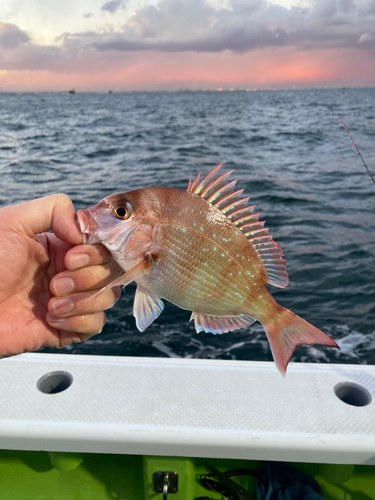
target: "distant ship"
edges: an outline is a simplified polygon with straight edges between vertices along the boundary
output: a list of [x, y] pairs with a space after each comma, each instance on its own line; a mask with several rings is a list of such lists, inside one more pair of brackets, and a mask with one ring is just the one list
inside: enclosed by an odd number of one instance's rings
[[68, 93], [71, 94], [76, 94], [76, 92], [75, 88], [73, 88], [69, 90]]

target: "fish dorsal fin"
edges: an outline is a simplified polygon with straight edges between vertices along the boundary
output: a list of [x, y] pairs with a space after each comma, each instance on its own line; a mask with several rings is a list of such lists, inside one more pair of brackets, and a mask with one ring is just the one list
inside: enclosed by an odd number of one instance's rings
[[289, 281], [286, 264], [286, 260], [282, 258], [284, 254], [279, 246], [268, 233], [269, 229], [264, 227], [265, 221], [259, 221], [259, 213], [254, 213], [255, 205], [248, 207], [249, 197], [241, 198], [244, 190], [234, 191], [235, 185], [237, 181], [227, 182], [232, 171], [219, 176], [219, 172], [223, 162], [210, 172], [200, 181], [201, 171], [198, 175], [192, 182], [190, 179], [187, 191], [201, 197], [221, 211], [246, 237], [257, 253], [265, 269], [267, 277], [267, 282], [278, 287], [284, 288], [288, 285]]

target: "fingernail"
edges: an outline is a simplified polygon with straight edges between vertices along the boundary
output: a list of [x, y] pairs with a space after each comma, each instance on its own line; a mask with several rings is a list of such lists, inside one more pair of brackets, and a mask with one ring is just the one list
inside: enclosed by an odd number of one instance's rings
[[72, 269], [77, 269], [85, 266], [89, 264], [90, 260], [90, 257], [86, 254], [75, 254], [70, 257], [70, 265]]
[[64, 295], [69, 293], [75, 290], [75, 284], [74, 282], [71, 278], [65, 277], [57, 279], [56, 279], [53, 286], [56, 295]]
[[61, 315], [69, 312], [73, 310], [74, 306], [73, 300], [66, 298], [62, 299], [52, 300], [52, 307], [55, 314], [60, 316]]
[[54, 316], [47, 312], [46, 319], [48, 323], [59, 324], [64, 323], [66, 320], [66, 318], [58, 318]]

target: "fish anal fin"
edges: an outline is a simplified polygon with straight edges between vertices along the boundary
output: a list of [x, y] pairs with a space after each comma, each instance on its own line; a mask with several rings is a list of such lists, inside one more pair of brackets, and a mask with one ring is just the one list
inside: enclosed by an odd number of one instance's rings
[[215, 334], [220, 334], [235, 330], [249, 326], [256, 320], [250, 316], [244, 315], [231, 315], [223, 316], [207, 315], [200, 313], [193, 312], [191, 316], [190, 320], [194, 319], [195, 327], [198, 334], [203, 331], [208, 332]]
[[301, 344], [312, 345], [316, 344], [325, 345], [333, 347], [339, 347], [336, 342], [317, 328], [307, 322], [300, 317], [285, 308], [281, 308], [281, 311], [275, 315], [271, 324], [262, 323], [266, 333], [271, 349], [272, 354], [276, 365], [281, 374], [285, 376], [286, 372], [287, 366], [296, 347]]
[[139, 331], [143, 332], [161, 313], [163, 311], [164, 305], [161, 299], [155, 295], [150, 292], [143, 289], [138, 285], [135, 296], [133, 307], [133, 314], [135, 318], [137, 327]]

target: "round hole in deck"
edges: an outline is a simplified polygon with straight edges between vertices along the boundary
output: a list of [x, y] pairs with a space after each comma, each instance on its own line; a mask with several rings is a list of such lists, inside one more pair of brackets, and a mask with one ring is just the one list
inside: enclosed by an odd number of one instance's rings
[[372, 397], [369, 391], [360, 385], [352, 382], [340, 382], [334, 387], [334, 391], [337, 397], [342, 401], [347, 404], [354, 406], [360, 407], [365, 406], [370, 404], [372, 400]]
[[37, 385], [38, 390], [46, 394], [55, 394], [64, 391], [69, 388], [73, 381], [73, 377], [70, 373], [63, 371], [56, 371], [45, 374], [38, 380]]

